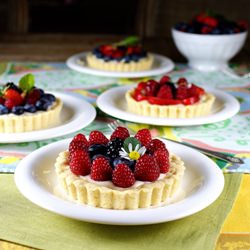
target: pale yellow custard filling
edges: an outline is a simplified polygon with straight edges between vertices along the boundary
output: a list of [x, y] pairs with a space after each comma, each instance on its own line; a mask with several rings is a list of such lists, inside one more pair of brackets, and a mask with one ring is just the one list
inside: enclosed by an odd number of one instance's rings
[[175, 105], [162, 105], [150, 104], [147, 100], [140, 101], [136, 101], [133, 97], [134, 90], [127, 91], [125, 96], [127, 104], [127, 110], [132, 113], [145, 116], [157, 117], [162, 118], [190, 118], [203, 116], [208, 115], [212, 112], [211, 111], [212, 107], [215, 100], [215, 96], [209, 93], [205, 93], [200, 100], [200, 101], [191, 105], [185, 105], [181, 104]]
[[60, 120], [60, 114], [63, 104], [61, 99], [57, 98], [53, 105], [51, 106], [49, 110], [45, 111], [38, 111], [34, 113], [30, 113], [26, 112], [21, 115], [9, 114], [4, 115], [0, 115], [0, 133], [17, 133], [33, 131], [48, 128], [56, 125], [59, 124]]
[[184, 163], [179, 157], [173, 154], [170, 155], [170, 171], [165, 174], [161, 174], [159, 178], [154, 182], [144, 182], [138, 181], [132, 186], [128, 188], [120, 188], [113, 185], [111, 181], [99, 182], [91, 180], [89, 176], [78, 176], [72, 173], [68, 164], [68, 158], [69, 152], [65, 151], [60, 153], [56, 160], [55, 166], [56, 170], [56, 174], [59, 180], [60, 185], [67, 193], [71, 200], [84, 204], [96, 207], [111, 209], [118, 209], [122, 210], [129, 209], [147, 208], [160, 205], [171, 197], [173, 196], [179, 186], [183, 176], [185, 168]]
[[97, 58], [93, 53], [89, 53], [86, 57], [87, 63], [89, 67], [101, 70], [109, 71], [128, 72], [140, 71], [147, 70], [151, 68], [153, 63], [153, 55], [149, 54], [148, 53], [148, 57], [142, 58], [136, 62], [135, 61], [131, 61], [127, 63], [124, 61], [119, 61], [112, 60], [107, 62], [100, 58]]

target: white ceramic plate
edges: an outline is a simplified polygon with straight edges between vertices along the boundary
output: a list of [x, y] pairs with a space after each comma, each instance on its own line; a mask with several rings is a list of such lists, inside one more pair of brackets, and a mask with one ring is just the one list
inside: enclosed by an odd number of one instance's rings
[[154, 125], [181, 126], [185, 126], [198, 125], [217, 122], [227, 119], [235, 115], [239, 111], [240, 107], [239, 102], [232, 96], [222, 91], [215, 89], [210, 88], [206, 88], [206, 90], [216, 96], [216, 100], [212, 108], [212, 111], [210, 115], [193, 118], [158, 118], [134, 114], [126, 110], [127, 107], [125, 97], [125, 93], [130, 89], [136, 86], [122, 86], [120, 87], [112, 88], [106, 91], [99, 96], [97, 100], [97, 104], [100, 109], [104, 112], [112, 116], [120, 119], [138, 123], [149, 124]]
[[69, 94], [58, 92], [49, 92], [60, 98], [63, 102], [63, 107], [61, 113], [61, 119], [60, 123], [56, 126], [46, 129], [38, 130], [29, 132], [17, 133], [0, 133], [0, 143], [13, 143], [34, 141], [39, 140], [43, 140], [57, 137], [69, 134], [81, 129], [91, 123], [95, 119], [96, 115], [96, 111], [94, 107], [90, 104], [84, 100], [79, 97], [74, 96]]
[[58, 185], [54, 169], [54, 165], [57, 155], [68, 147], [70, 140], [66, 139], [45, 146], [33, 152], [24, 158], [17, 167], [15, 174], [15, 182], [17, 187], [24, 196], [32, 202], [43, 208], [61, 215], [79, 220], [103, 224], [126, 225], [154, 224], [179, 219], [193, 214], [203, 209], [215, 201], [222, 191], [224, 184], [224, 178], [222, 172], [214, 162], [199, 152], [185, 146], [180, 145], [165, 141], [170, 151], [180, 156], [185, 163], [186, 167], [183, 181], [179, 190], [171, 200], [170, 204], [159, 207], [145, 209], [129, 210], [117, 210], [97, 208], [81, 204], [68, 200], [63, 191]]
[[137, 78], [151, 76], [160, 75], [166, 73], [170, 71], [174, 68], [174, 64], [173, 61], [166, 57], [156, 54], [152, 54], [154, 57], [154, 63], [152, 69], [143, 71], [131, 72], [122, 72], [106, 71], [95, 69], [88, 67], [87, 63], [86, 62], [86, 56], [88, 52], [84, 52], [79, 54], [74, 55], [67, 59], [66, 63], [68, 67], [74, 70], [79, 72], [84, 73], [100, 76], [110, 77], [131, 78]]

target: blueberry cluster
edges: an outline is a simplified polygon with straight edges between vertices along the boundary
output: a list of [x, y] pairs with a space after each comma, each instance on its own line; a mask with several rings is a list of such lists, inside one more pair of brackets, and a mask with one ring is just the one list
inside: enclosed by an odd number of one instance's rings
[[112, 140], [111, 140], [110, 140], [107, 145], [99, 144], [95, 144], [90, 146], [88, 150], [90, 157], [92, 161], [99, 157], [100, 156], [104, 156], [109, 161], [112, 168], [114, 169], [116, 166], [117, 165], [123, 163], [129, 166], [129, 168], [134, 172], [135, 162], [134, 160], [129, 160], [125, 158], [123, 158], [119, 156], [119, 151], [121, 150], [124, 141], [118, 138]]
[[102, 59], [106, 62], [112, 61], [112, 60], [120, 62], [121, 61], [125, 61], [123, 62], [128, 63], [132, 61], [134, 62], [138, 62], [141, 59], [146, 57], [147, 56], [147, 52], [143, 50], [140, 53], [126, 54], [126, 47], [124, 46], [118, 46], [117, 49], [122, 52], [123, 56], [114, 57], [111, 53], [111, 55], [107, 55], [103, 53], [100, 49], [100, 47], [95, 48], [92, 52], [97, 58]]

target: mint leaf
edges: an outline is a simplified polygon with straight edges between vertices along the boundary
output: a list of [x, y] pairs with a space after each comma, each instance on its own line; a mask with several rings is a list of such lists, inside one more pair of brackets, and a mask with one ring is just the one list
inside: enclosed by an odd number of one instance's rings
[[35, 79], [33, 74], [27, 74], [25, 75], [21, 78], [19, 82], [19, 86], [22, 90], [23, 91], [28, 91], [32, 89], [34, 87], [35, 83]]
[[129, 137], [125, 139], [123, 146], [124, 150], [129, 153], [129, 149], [128, 146], [130, 142], [132, 145], [132, 149], [134, 150], [137, 144], [138, 146], [138, 143], [141, 147], [141, 145], [140, 141], [133, 137]]
[[117, 46], [125, 46], [134, 45], [139, 43], [139, 38], [136, 36], [132, 36], [128, 37], [121, 41], [115, 44]]

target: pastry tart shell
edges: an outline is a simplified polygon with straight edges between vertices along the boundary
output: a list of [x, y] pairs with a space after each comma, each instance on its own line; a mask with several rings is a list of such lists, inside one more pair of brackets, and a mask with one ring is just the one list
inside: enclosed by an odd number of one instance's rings
[[72, 173], [68, 164], [68, 158], [69, 152], [65, 151], [60, 153], [56, 160], [55, 167], [57, 176], [59, 180], [59, 184], [67, 193], [71, 200], [84, 204], [100, 208], [124, 210], [129, 209], [148, 208], [154, 206], [159, 206], [168, 200], [176, 192], [184, 173], [185, 168], [182, 160], [177, 155], [170, 155], [170, 165], [171, 163], [170, 171], [162, 178], [154, 182], [145, 182], [140, 185], [127, 188], [112, 187], [104, 186], [94, 181], [90, 181], [86, 178], [83, 178]]
[[17, 133], [33, 131], [48, 128], [56, 125], [59, 124], [60, 120], [60, 114], [63, 104], [61, 100], [62, 99], [57, 98], [54, 104], [49, 110], [45, 111], [39, 111], [34, 113], [30, 113], [26, 112], [24, 114], [20, 115], [11, 114], [1, 115], [0, 118], [0, 133]]
[[147, 57], [139, 59], [138, 62], [132, 61], [126, 63], [123, 61], [117, 62], [119, 61], [112, 60], [107, 62], [100, 58], [97, 58], [94, 54], [90, 53], [86, 56], [86, 60], [89, 67], [101, 70], [109, 71], [122, 72], [131, 72], [147, 70], [151, 68], [153, 63], [153, 55], [149, 54], [148, 55]]

